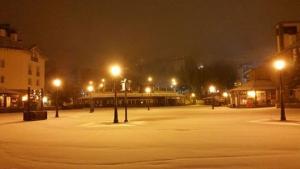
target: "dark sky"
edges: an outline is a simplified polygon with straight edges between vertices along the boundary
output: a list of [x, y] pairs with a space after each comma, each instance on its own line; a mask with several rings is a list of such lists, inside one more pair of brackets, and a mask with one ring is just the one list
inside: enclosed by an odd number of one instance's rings
[[64, 67], [75, 66], [103, 66], [116, 56], [120, 56], [124, 59], [142, 58], [148, 63], [149, 67], [163, 68], [171, 57], [190, 56], [198, 57], [199, 62], [215, 61], [222, 59], [241, 62], [259, 59], [269, 56], [275, 52], [274, 26], [277, 22], [287, 20], [300, 20], [300, 0], [294, 0], [138, 0], [134, 1], [129, 0], [40, 0], [0, 0], [0, 21], [11, 25], [21, 32], [23, 41], [29, 44], [37, 44], [48, 57], [50, 61], [59, 59], [59, 65]]

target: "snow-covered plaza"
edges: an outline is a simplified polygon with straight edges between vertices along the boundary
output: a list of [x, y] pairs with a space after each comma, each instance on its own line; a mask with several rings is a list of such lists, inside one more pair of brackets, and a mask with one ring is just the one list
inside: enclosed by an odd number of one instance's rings
[[[89, 113], [89, 109], [60, 111], [60, 118], [54, 118], [54, 112], [49, 112], [47, 121], [22, 122], [22, 113], [0, 114], [0, 169], [107, 169], [173, 169], [177, 168], [182, 169], [191, 168], [214, 169], [218, 168], [235, 169], [293, 169], [300, 168], [300, 121], [300, 109], [287, 109], [288, 122], [279, 122], [279, 110], [274, 108], [244, 109], [234, 109], [218, 107], [212, 111], [210, 107], [190, 106], [184, 107], [173, 107], [153, 108], [149, 111], [145, 108], [129, 108], [128, 112], [129, 118], [129, 123], [112, 124], [113, 116], [113, 108], [96, 109], [94, 113]], [[124, 110], [119, 108], [119, 119], [121, 123], [124, 119]]]

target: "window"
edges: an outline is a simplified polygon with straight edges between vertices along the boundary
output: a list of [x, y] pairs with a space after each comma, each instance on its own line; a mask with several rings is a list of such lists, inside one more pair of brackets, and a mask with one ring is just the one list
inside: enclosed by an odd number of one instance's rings
[[3, 59], [1, 59], [0, 66], [2, 68], [6, 67], [5, 66], [5, 60]]
[[32, 81], [30, 77], [28, 80], [28, 85], [32, 85]]
[[29, 65], [28, 70], [28, 74], [31, 75], [32, 75], [32, 70], [31, 65]]
[[40, 85], [40, 81], [38, 79], [36, 82], [36, 86], [39, 86]]
[[5, 81], [5, 77], [3, 76], [1, 76], [0, 81], [2, 83], [6, 82]]
[[40, 69], [41, 68], [37, 67], [36, 76], [38, 76], [39, 78], [40, 74]]

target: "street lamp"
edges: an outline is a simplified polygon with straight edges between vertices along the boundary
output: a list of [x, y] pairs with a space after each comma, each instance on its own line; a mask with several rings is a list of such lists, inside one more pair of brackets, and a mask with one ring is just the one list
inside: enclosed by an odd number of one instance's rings
[[117, 123], [118, 123], [118, 117], [117, 102], [117, 97], [116, 82], [116, 78], [120, 76], [121, 72], [121, 69], [119, 65], [114, 65], [110, 68], [110, 72], [113, 77], [114, 93], [114, 121], [112, 122]]
[[[148, 95], [148, 97], [150, 97], [151, 89], [150, 87], [146, 87], [145, 90], [145, 91]], [[148, 111], [150, 110], [150, 101], [151, 100], [147, 99], [147, 103]]]
[[225, 105], [227, 105], [227, 103], [228, 105], [227, 100], [229, 96], [228, 92], [223, 92], [222, 96], [224, 97], [225, 101]]
[[52, 81], [52, 82], [54, 86], [56, 89], [56, 96], [55, 100], [56, 112], [55, 117], [58, 118], [59, 117], [58, 110], [58, 91], [61, 85], [62, 85], [62, 81], [59, 79], [57, 78]]
[[153, 79], [150, 75], [147, 80], [148, 80], [149, 84], [150, 83], [154, 80]]
[[192, 97], [193, 104], [195, 104], [195, 100], [196, 94], [195, 93], [191, 93], [191, 99]]
[[217, 91], [216, 87], [214, 85], [210, 85], [212, 86], [209, 86], [209, 92], [212, 96], [212, 109], [214, 109], [215, 104], [215, 100], [214, 95]]
[[94, 111], [94, 107], [92, 94], [94, 91], [94, 86], [91, 84], [90, 83], [87, 87], [87, 91], [89, 92], [90, 98], [90, 113], [93, 113]]
[[174, 91], [175, 93], [176, 91], [177, 82], [175, 78], [172, 78], [171, 81], [171, 87], [173, 87]]
[[102, 91], [105, 92], [105, 83], [106, 81], [103, 77], [101, 80], [100, 88], [102, 88]]
[[281, 115], [281, 121], [286, 121], [285, 106], [284, 99], [283, 95], [284, 91], [283, 85], [282, 72], [286, 66], [286, 62], [284, 60], [280, 59], [274, 61], [273, 66], [275, 69], [279, 71], [279, 75], [280, 87], [279, 91], [280, 93], [280, 99]]

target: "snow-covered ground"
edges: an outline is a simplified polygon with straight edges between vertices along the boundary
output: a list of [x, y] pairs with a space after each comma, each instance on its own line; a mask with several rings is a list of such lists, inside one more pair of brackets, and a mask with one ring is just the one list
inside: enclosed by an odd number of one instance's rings
[[[300, 109], [287, 109], [287, 118], [292, 121], [282, 123], [277, 121], [279, 117], [279, 110], [274, 108], [246, 109], [217, 108], [213, 110], [208, 107], [190, 106], [186, 107], [175, 107], [153, 108], [149, 111], [145, 108], [129, 108], [129, 123], [112, 124], [113, 116], [113, 109], [98, 109], [93, 113], [89, 113], [89, 109], [60, 111], [60, 118], [54, 118], [54, 112], [49, 112], [49, 119], [44, 121], [22, 122], [22, 114], [0, 114], [0, 169], [107, 169], [155, 169], [194, 168], [213, 169], [217, 168], [238, 169], [295, 169], [300, 168], [300, 121]], [[124, 121], [124, 110], [119, 108], [119, 120]]]

